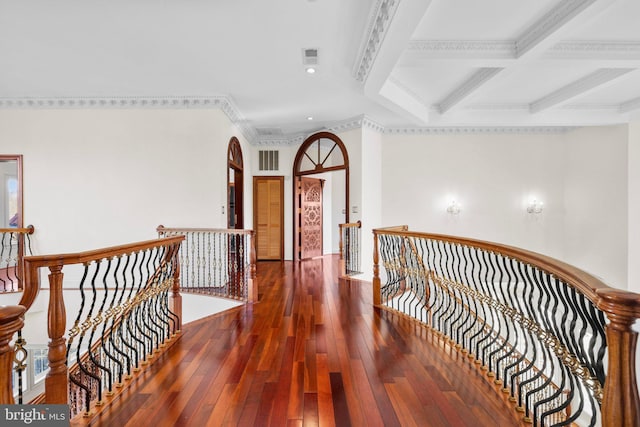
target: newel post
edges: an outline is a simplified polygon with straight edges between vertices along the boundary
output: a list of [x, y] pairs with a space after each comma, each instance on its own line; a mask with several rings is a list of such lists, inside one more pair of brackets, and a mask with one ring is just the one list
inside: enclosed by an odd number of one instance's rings
[[381, 303], [381, 298], [380, 294], [381, 288], [381, 284], [379, 274], [379, 251], [378, 234], [376, 230], [373, 230], [374, 240], [373, 265], [373, 302], [374, 306], [379, 306]]
[[632, 330], [632, 325], [640, 314], [640, 295], [635, 294], [621, 290], [608, 288], [596, 290], [599, 297], [597, 306], [606, 313], [610, 323], [606, 325], [606, 333], [608, 352], [608, 370], [604, 388], [602, 408], [603, 427], [614, 427], [640, 426], [639, 412], [640, 402], [637, 389], [636, 366], [636, 347], [638, 334]]
[[14, 349], [10, 344], [13, 336], [18, 330], [22, 329], [24, 322], [25, 307], [19, 305], [17, 306], [0, 306], [0, 404], [14, 404], [12, 383], [13, 365], [15, 355]]
[[66, 362], [66, 339], [63, 337], [66, 329], [66, 312], [63, 297], [63, 280], [62, 265], [58, 265], [49, 267], [50, 272], [49, 276], [50, 294], [48, 310], [48, 332], [50, 340], [48, 354], [49, 365], [50, 369], [45, 380], [45, 402], [52, 404], [66, 404], [68, 401], [68, 368]]
[[173, 280], [171, 293], [169, 297], [169, 308], [171, 312], [175, 314], [177, 318], [176, 330], [175, 334], [180, 333], [182, 326], [182, 297], [180, 293], [180, 277], [179, 246], [178, 244], [175, 252], [170, 261], [173, 265]]

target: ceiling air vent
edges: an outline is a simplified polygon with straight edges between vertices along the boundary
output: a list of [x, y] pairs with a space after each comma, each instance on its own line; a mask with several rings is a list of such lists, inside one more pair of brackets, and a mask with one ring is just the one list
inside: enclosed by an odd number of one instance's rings
[[279, 151], [275, 150], [259, 150], [259, 171], [278, 171], [279, 169], [278, 161], [279, 157]]
[[318, 49], [316, 48], [310, 48], [306, 49], [303, 49], [303, 64], [306, 65], [317, 65], [318, 63]]

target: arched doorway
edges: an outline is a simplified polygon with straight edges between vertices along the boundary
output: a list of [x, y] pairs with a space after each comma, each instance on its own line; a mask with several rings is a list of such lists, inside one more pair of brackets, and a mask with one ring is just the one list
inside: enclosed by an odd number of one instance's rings
[[228, 158], [227, 177], [227, 228], [232, 229], [242, 229], [244, 225], [243, 216], [243, 160], [241, 147], [238, 140], [234, 135], [229, 142], [227, 160]]
[[322, 206], [322, 197], [324, 181], [311, 176], [329, 172], [344, 171], [344, 190], [345, 198], [343, 211], [344, 215], [344, 222], [349, 222], [349, 163], [347, 150], [340, 138], [329, 132], [318, 132], [307, 138], [300, 147], [295, 157], [293, 169], [293, 182], [294, 232], [293, 257], [295, 261], [320, 255], [323, 253]]

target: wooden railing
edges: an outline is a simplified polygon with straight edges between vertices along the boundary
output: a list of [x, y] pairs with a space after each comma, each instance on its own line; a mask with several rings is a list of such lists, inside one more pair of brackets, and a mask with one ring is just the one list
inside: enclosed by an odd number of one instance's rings
[[[18, 306], [3, 308], [0, 312], [0, 352], [1, 404], [13, 404], [11, 366], [20, 349], [12, 349], [8, 344], [14, 334], [20, 330], [24, 312], [31, 307], [40, 290], [40, 269], [49, 269], [49, 295], [47, 328], [50, 341], [48, 354], [49, 370], [45, 380], [45, 393], [35, 403], [69, 404], [72, 416], [79, 414], [87, 415], [119, 395], [140, 371], [179, 336], [182, 316], [177, 255], [183, 236], [148, 241], [73, 254], [25, 257], [25, 284], [22, 298]], [[63, 286], [80, 291], [81, 298], [80, 307], [67, 307], [63, 298]], [[83, 273], [76, 281], [64, 281], [64, 269], [76, 264], [75, 271]], [[66, 313], [70, 309], [75, 320], [67, 331]], [[68, 362], [74, 359], [76, 363], [70, 367]]]
[[410, 316], [433, 330], [461, 353], [469, 356], [499, 390], [508, 396], [525, 421], [537, 426], [556, 425], [577, 425], [640, 426], [635, 356], [637, 335], [631, 327], [640, 314], [640, 295], [608, 287], [600, 280], [579, 269], [552, 258], [521, 249], [483, 241], [433, 234], [409, 232], [406, 226], [374, 230], [374, 305]]
[[251, 302], [257, 301], [258, 297], [255, 280], [256, 274], [256, 262], [255, 235], [254, 230], [229, 229], [189, 228], [167, 228], [161, 225], [157, 229], [159, 237], [180, 235], [185, 237], [185, 241], [180, 249], [179, 256], [181, 275], [180, 287], [183, 292], [203, 294]]
[[31, 254], [31, 244], [30, 237], [34, 232], [34, 227], [30, 225], [25, 228], [4, 228], [0, 229], [0, 293], [13, 292], [17, 292], [21, 291], [23, 287], [22, 280], [24, 278], [23, 263], [24, 256]]
[[339, 224], [339, 231], [340, 235], [339, 248], [341, 265], [340, 274], [346, 277], [362, 273], [361, 268], [361, 229], [362, 225], [361, 221], [354, 223]]

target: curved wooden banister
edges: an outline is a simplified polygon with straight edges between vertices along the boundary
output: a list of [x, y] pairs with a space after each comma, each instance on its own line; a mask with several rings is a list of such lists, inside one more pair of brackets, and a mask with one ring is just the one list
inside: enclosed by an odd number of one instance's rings
[[28, 261], [29, 267], [25, 269], [25, 284], [23, 294], [19, 304], [25, 307], [28, 311], [38, 295], [39, 289], [37, 277], [38, 269], [44, 267], [50, 267], [85, 263], [103, 259], [107, 259], [116, 256], [129, 253], [134, 253], [156, 247], [160, 245], [169, 245], [176, 244], [184, 240], [184, 236], [174, 236], [166, 238], [151, 240], [109, 247], [103, 249], [64, 254], [31, 256], [25, 257], [25, 261]]
[[535, 252], [520, 248], [493, 242], [461, 237], [430, 233], [414, 232], [404, 231], [400, 228], [405, 226], [382, 228], [372, 230], [374, 235], [382, 233], [386, 235], [393, 235], [410, 238], [412, 237], [459, 244], [485, 250], [491, 252], [500, 254], [506, 257], [513, 258], [535, 266], [573, 285], [595, 303], [599, 300], [597, 289], [613, 289], [600, 279], [583, 270], [557, 259]]
[[[177, 252], [185, 236], [173, 236], [165, 238], [145, 241], [74, 253], [24, 257], [25, 277], [24, 291], [20, 304], [28, 310], [36, 299], [40, 288], [40, 280], [39, 273], [41, 268], [49, 268], [49, 294], [47, 328], [50, 341], [48, 357], [50, 369], [45, 379], [46, 403], [64, 404], [68, 402], [69, 382], [67, 362], [67, 351], [73, 337], [78, 336], [82, 339], [87, 328], [92, 329], [90, 340], [98, 326], [104, 324], [103, 329], [108, 331], [106, 323], [109, 319], [115, 320], [118, 315], [129, 315], [131, 307], [138, 307], [146, 301], [164, 293], [179, 332], [181, 317], [181, 308], [178, 284], [180, 271], [171, 267], [177, 265]], [[65, 338], [66, 328], [66, 309], [63, 297], [63, 266], [83, 263], [86, 272], [88, 268], [93, 268], [96, 274], [103, 262], [110, 266], [111, 260], [127, 258], [126, 266], [132, 269], [139, 260], [145, 263], [146, 272], [142, 272], [142, 263], [138, 275], [132, 274], [128, 296], [124, 299], [124, 288], [120, 289], [120, 300], [116, 302], [112, 296], [109, 309], [103, 313], [104, 302], [92, 315], [94, 305], [86, 314], [80, 309], [75, 325], [69, 332], [69, 341]], [[102, 276], [104, 291], [115, 292], [115, 288], [107, 286], [107, 276]], [[146, 255], [138, 255], [156, 253], [152, 265], [150, 256], [144, 261]], [[82, 315], [87, 316], [81, 325], [77, 325]], [[125, 273], [114, 268], [112, 275]], [[133, 280], [145, 279], [134, 286]], [[166, 280], [167, 273], [171, 275], [171, 282]], [[79, 289], [86, 283], [84, 276]], [[129, 262], [130, 258], [136, 259], [130, 266]], [[110, 280], [119, 280], [111, 275]], [[111, 268], [106, 266], [105, 274]], [[165, 319], [165, 323], [169, 328], [169, 323]], [[95, 284], [91, 280], [90, 287]]]
[[12, 384], [12, 377], [14, 358], [14, 352], [10, 343], [15, 333], [23, 328], [25, 308], [19, 305], [17, 306], [0, 306], [0, 380], [0, 403], [5, 404], [14, 404]]
[[[564, 284], [592, 303], [595, 311], [600, 310], [601, 320], [607, 319], [602, 337], [607, 339], [602, 350], [607, 349], [606, 375], [594, 386], [596, 391], [601, 385], [601, 422], [606, 426], [640, 426], [640, 400], [637, 389], [636, 364], [637, 333], [631, 328], [640, 316], [640, 294], [610, 287], [600, 279], [576, 267], [551, 257], [516, 247], [481, 240], [432, 233], [410, 232], [406, 226], [373, 229], [374, 238], [373, 267], [374, 305], [382, 306], [380, 270], [381, 243], [383, 238], [388, 242], [385, 267], [393, 272], [396, 287], [406, 279], [417, 280], [424, 286], [429, 285], [440, 286], [442, 293], [450, 292], [451, 301], [461, 302], [460, 298], [468, 299], [478, 297], [479, 303], [496, 310], [500, 310], [508, 316], [525, 320], [523, 329], [547, 338], [568, 325], [553, 327], [559, 329], [547, 330], [545, 324], [536, 325], [528, 313], [519, 311], [519, 306], [507, 307], [499, 295], [484, 294], [482, 288], [484, 281], [500, 289], [503, 284], [519, 284], [524, 278], [508, 274], [504, 279], [497, 262], [484, 267], [485, 274], [477, 283], [467, 289], [463, 282], [470, 269], [469, 259], [457, 257], [466, 253], [485, 254], [488, 258], [510, 260], [525, 269], [529, 268], [545, 275], [545, 279], [535, 276], [533, 283], [539, 286]], [[431, 265], [443, 275], [438, 278], [435, 272], [420, 273], [420, 258], [427, 255], [414, 249], [413, 242], [432, 242], [423, 246], [423, 251], [429, 250], [432, 258], [445, 266]], [[579, 360], [565, 349], [562, 357], [574, 358], [572, 362], [566, 361], [572, 370], [587, 369], [574, 364]], [[555, 339], [552, 349], [565, 345], [561, 338]], [[499, 330], [492, 336], [500, 338]], [[412, 264], [408, 265], [410, 254]], [[554, 316], [548, 313], [541, 316]], [[406, 253], [402, 252], [407, 247]]]

